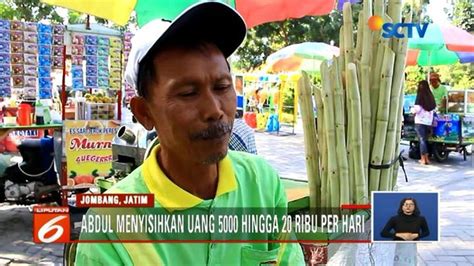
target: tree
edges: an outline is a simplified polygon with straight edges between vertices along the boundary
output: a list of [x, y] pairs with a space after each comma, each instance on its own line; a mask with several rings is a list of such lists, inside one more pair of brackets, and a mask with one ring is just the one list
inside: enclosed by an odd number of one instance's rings
[[[339, 42], [339, 30], [342, 25], [342, 12], [338, 11], [333, 11], [329, 14], [324, 16], [308, 16], [298, 19], [291, 19], [279, 22], [275, 22], [263, 24], [249, 30], [245, 42], [237, 52], [238, 61], [235, 63], [235, 67], [244, 71], [248, 71], [261, 65], [270, 54], [280, 49], [289, 45], [304, 42], [322, 42], [329, 43], [333, 40], [336, 46]], [[354, 26], [357, 25], [359, 11], [362, 9], [362, 6], [356, 4], [351, 7], [353, 7]]]
[[39, 21], [45, 19], [49, 20], [54, 23], [63, 23], [64, 21], [62, 17], [55, 11], [55, 7], [50, 5], [45, 4], [40, 2], [40, 0], [4, 0], [0, 5], [0, 17], [4, 19], [15, 20], [35, 21]]
[[453, 24], [470, 32], [474, 32], [474, 18], [472, 12], [473, 5], [474, 5], [471, 0], [457, 0], [455, 3], [454, 10], [452, 14], [450, 14], [450, 17], [453, 23]]

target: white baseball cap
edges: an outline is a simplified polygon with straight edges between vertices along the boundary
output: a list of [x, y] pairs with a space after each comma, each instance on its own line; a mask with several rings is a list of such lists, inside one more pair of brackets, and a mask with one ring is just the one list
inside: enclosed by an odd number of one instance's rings
[[176, 18], [173, 22], [158, 19], [151, 21], [138, 30], [136, 34], [132, 39], [132, 48], [129, 55], [125, 73], [125, 80], [129, 84], [137, 91], [139, 65], [151, 50], [157, 49], [159, 46], [169, 40], [179, 38], [183, 41], [197, 39], [209, 41], [217, 46], [226, 58], [228, 57], [238, 48], [245, 38], [246, 34], [246, 24], [240, 14], [231, 7], [226, 4], [219, 2], [200, 2], [189, 7], [179, 15]]

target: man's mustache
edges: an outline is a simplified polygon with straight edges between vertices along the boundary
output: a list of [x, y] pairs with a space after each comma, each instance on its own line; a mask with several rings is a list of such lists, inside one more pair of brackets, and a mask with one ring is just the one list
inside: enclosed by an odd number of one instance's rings
[[232, 130], [232, 124], [223, 122], [213, 124], [206, 129], [199, 132], [197, 132], [191, 135], [191, 140], [208, 140], [222, 137], [224, 135], [231, 132]]

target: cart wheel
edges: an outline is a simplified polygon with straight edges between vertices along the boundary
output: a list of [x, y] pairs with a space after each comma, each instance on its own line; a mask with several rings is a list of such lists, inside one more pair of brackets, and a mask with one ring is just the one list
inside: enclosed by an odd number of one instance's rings
[[419, 145], [419, 144], [420, 143], [411, 141], [410, 144], [410, 146], [408, 154], [409, 158], [416, 160], [421, 158], [420, 154]]
[[445, 161], [448, 157], [449, 156], [449, 152], [447, 149], [445, 144], [443, 143], [434, 143], [433, 148], [433, 154], [436, 161], [441, 162]]

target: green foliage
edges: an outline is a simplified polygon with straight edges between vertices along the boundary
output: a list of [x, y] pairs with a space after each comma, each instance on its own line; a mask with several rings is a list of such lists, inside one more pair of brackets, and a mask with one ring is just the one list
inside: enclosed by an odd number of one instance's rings
[[39, 21], [44, 19], [49, 20], [54, 23], [64, 23], [63, 18], [55, 11], [55, 7], [50, 5], [45, 4], [40, 2], [40, 0], [4, 0], [0, 5], [0, 17], [4, 19], [15, 20], [35, 21]]
[[457, 0], [456, 2], [455, 0], [454, 10], [450, 17], [451, 17], [453, 24], [466, 30], [470, 32], [474, 32], [474, 19], [472, 11], [473, 5], [472, 0]]
[[441, 66], [433, 67], [433, 70], [440, 74], [441, 79], [443, 83], [455, 89], [470, 89], [474, 88], [474, 72], [472, 64], [464, 64], [456, 63], [458, 64], [447, 66]]
[[[342, 12], [338, 11], [333, 11], [329, 14], [324, 16], [308, 16], [301, 18], [263, 24], [249, 30], [247, 36], [246, 40], [239, 50], [237, 50], [238, 62], [235, 63], [235, 67], [242, 71], [249, 71], [261, 65], [270, 54], [280, 49], [289, 45], [305, 42], [321, 42], [330, 43], [332, 40], [338, 47], [339, 39], [339, 31], [342, 26]], [[359, 11], [362, 9], [362, 5], [352, 5], [353, 9], [354, 26], [357, 25]]]
[[406, 75], [405, 84], [405, 88], [404, 90], [405, 94], [416, 94], [418, 82], [424, 79], [426, 79], [426, 75], [422, 67], [416, 66], [408, 66], [405, 71]]

